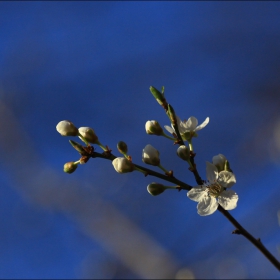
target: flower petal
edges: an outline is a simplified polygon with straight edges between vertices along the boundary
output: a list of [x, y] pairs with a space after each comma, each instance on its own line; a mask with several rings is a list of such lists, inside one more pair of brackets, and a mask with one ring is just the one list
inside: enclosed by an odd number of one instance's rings
[[197, 187], [193, 187], [189, 192], [188, 190], [187, 196], [192, 200], [198, 202], [202, 200], [203, 196], [207, 195], [207, 192], [205, 192], [206, 188], [207, 187], [199, 186], [195, 186]]
[[196, 127], [194, 131], [198, 131], [205, 127], [209, 122], [210, 120], [208, 116], [203, 123]]
[[232, 172], [226, 171], [221, 171], [219, 174], [218, 182], [225, 188], [229, 188], [233, 186], [236, 182], [236, 180], [235, 176]]
[[215, 156], [212, 159], [213, 164], [216, 166], [218, 166], [219, 170], [224, 170], [225, 163], [227, 159], [223, 154], [219, 154]]
[[195, 117], [191, 116], [184, 124], [184, 125], [186, 129], [186, 130], [191, 131], [195, 131], [195, 129], [198, 123], [198, 121]]
[[165, 125], [164, 127], [168, 132], [172, 134], [175, 133], [174, 129], [172, 127]]
[[225, 190], [227, 191], [223, 191], [218, 198], [218, 203], [226, 210], [231, 210], [235, 208], [236, 208], [238, 199], [238, 195], [232, 190]]
[[187, 130], [183, 122], [180, 122], [178, 125], [178, 127], [180, 134], [184, 134]]
[[176, 115], [177, 124], [180, 124], [182, 122], [179, 116]]
[[218, 171], [217, 167], [213, 164], [209, 162], [206, 162], [206, 171], [207, 179], [211, 182], [209, 183], [214, 183], [218, 177]]
[[[180, 118], [177, 116], [176, 115], [177, 124], [180, 134], [183, 134], [186, 130], [185, 125], [184, 127], [184, 122], [182, 122]], [[171, 123], [171, 126], [174, 132], [176, 133], [173, 125]]]
[[210, 196], [204, 196], [202, 200], [199, 202], [197, 206], [198, 212], [199, 215], [204, 216], [209, 215], [213, 213], [217, 210], [218, 206], [218, 202], [217, 201], [214, 197]]

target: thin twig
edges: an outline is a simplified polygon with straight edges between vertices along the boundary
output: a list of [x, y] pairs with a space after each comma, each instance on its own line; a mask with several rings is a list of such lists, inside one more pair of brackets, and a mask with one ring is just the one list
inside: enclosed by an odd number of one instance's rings
[[[193, 187], [177, 179], [173, 176], [168, 176], [161, 173], [156, 172], [152, 170], [141, 166], [136, 164], [133, 165], [139, 169], [140, 169], [146, 173], [146, 177], [148, 175], [152, 176], [157, 177], [166, 181], [168, 181], [180, 186], [179, 190], [183, 189], [188, 190], [189, 190]], [[93, 158], [97, 158], [95, 157], [106, 159], [112, 161], [117, 157], [112, 154], [104, 153], [101, 154], [96, 152], [93, 152], [90, 156]]]
[[231, 214], [220, 206], [219, 205], [218, 210], [237, 228], [232, 233], [236, 234], [240, 234], [244, 236], [246, 238], [259, 249], [274, 266], [280, 271], [280, 263], [266, 248], [259, 239], [254, 238], [250, 233], [246, 230], [233, 218]]
[[203, 185], [204, 182], [200, 176], [196, 166], [195, 161], [194, 159], [196, 154], [195, 153], [191, 151], [190, 154], [190, 160], [192, 164], [192, 168], [190, 168], [190, 170], [194, 175], [196, 181], [198, 185]]

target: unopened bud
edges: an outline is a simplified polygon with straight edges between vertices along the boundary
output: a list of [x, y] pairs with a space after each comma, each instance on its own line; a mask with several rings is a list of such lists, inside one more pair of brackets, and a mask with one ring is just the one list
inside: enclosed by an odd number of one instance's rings
[[147, 144], [143, 150], [142, 155], [142, 161], [147, 164], [157, 166], [160, 164], [159, 153], [159, 151], [154, 148], [154, 147], [149, 144], [148, 145]]
[[157, 183], [152, 183], [147, 186], [147, 190], [150, 194], [154, 196], [158, 195], [162, 193], [166, 190], [166, 187], [164, 185]]
[[147, 121], [145, 125], [146, 133], [148, 134], [155, 135], [159, 136], [163, 134], [163, 130], [158, 122], [154, 120], [150, 121]]
[[182, 159], [186, 161], [189, 161], [190, 157], [190, 151], [189, 147], [185, 146], [186, 145], [181, 145], [177, 150], [177, 155]]
[[116, 157], [112, 162], [113, 165], [115, 169], [118, 173], [125, 173], [132, 172], [134, 170], [134, 166], [132, 162], [125, 158], [121, 157]]
[[117, 145], [117, 148], [120, 153], [125, 155], [127, 154], [128, 148], [126, 143], [122, 141], [119, 141]]
[[62, 136], [78, 136], [79, 132], [77, 128], [76, 128], [72, 122], [65, 120], [63, 121], [61, 121], [57, 124], [56, 129]]
[[69, 163], [65, 163], [64, 166], [64, 172], [71, 174], [72, 173], [77, 169], [78, 165], [79, 162], [67, 162]]
[[213, 164], [217, 167], [218, 171], [220, 172], [225, 170], [227, 158], [222, 154], [217, 154], [219, 155], [214, 156], [212, 159]]
[[77, 150], [80, 154], [84, 154], [85, 153], [85, 149], [84, 151], [83, 146], [76, 142], [71, 140], [69, 140], [69, 141], [73, 148]]
[[[86, 141], [91, 143], [96, 144], [98, 143], [98, 138], [93, 129], [89, 127], [80, 127], [78, 130], [80, 134]], [[80, 138], [83, 140], [81, 137]]]

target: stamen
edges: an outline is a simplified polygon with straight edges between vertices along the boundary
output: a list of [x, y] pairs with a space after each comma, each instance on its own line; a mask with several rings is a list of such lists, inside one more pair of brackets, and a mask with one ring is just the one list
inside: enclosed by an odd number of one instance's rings
[[216, 179], [213, 183], [211, 183], [208, 181], [204, 182], [203, 186], [206, 187], [206, 193], [207, 191], [208, 195], [210, 195], [214, 197], [217, 197], [223, 190], [223, 188], [217, 181]]

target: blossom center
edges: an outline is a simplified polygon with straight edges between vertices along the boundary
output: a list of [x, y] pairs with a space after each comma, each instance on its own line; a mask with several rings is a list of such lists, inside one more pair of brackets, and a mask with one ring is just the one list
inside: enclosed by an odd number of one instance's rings
[[208, 196], [209, 195], [216, 198], [217, 197], [223, 192], [224, 189], [217, 181], [211, 184], [206, 186], [207, 187], [206, 191], [208, 192]]

